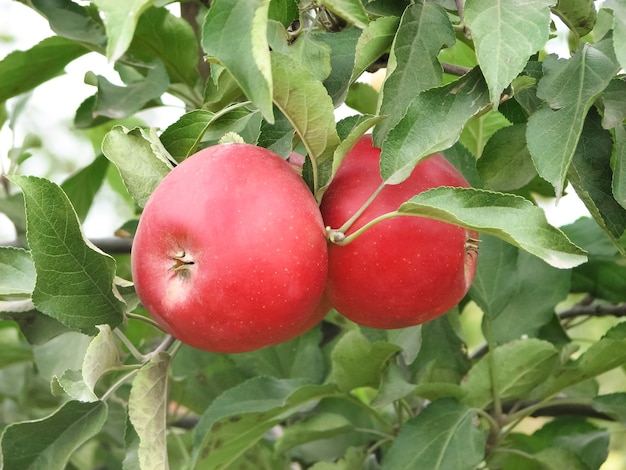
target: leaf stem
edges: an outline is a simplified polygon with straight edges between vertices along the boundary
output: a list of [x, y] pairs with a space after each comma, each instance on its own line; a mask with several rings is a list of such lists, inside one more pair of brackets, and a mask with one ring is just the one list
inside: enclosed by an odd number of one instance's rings
[[118, 389], [125, 383], [131, 379], [139, 372], [140, 368], [138, 367], [124, 375], [109, 388], [103, 395], [100, 400], [104, 402], [114, 394], [117, 389]]
[[119, 328], [115, 328], [113, 331], [126, 347], [134, 358], [139, 362], [143, 363], [147, 360], [147, 356], [141, 353], [127, 337]]
[[386, 184], [383, 182], [374, 192], [368, 199], [355, 213], [355, 214], [338, 229], [341, 232], [345, 233], [363, 213], [371, 204], [384, 188]]
[[400, 216], [411, 215], [409, 214], [403, 214], [397, 211], [394, 211], [378, 216], [346, 237], [341, 229], [335, 230], [330, 229], [329, 240], [334, 243], [343, 246], [350, 243], [367, 230], [380, 222], [396, 217]]
[[160, 325], [155, 321], [152, 319], [146, 316], [130, 312], [127, 312], [126, 315], [129, 318], [142, 321], [146, 323], [163, 332], [164, 332]]

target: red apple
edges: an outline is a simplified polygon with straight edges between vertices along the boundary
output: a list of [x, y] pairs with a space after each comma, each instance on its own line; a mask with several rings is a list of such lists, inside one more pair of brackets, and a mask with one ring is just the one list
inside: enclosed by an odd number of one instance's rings
[[315, 199], [302, 179], [287, 162], [269, 150], [246, 144], [228, 143], [207, 148], [191, 156], [171, 171], [155, 190], [145, 207], [136, 232], [131, 257], [133, 278], [138, 296], [152, 317], [167, 331], [184, 343], [200, 349], [227, 353], [250, 351], [291, 339], [310, 322], [321, 300], [327, 273], [327, 248], [323, 222]]
[[[326, 294], [335, 309], [350, 320], [365, 326], [384, 329], [402, 328], [423, 323], [445, 313], [457, 304], [467, 292], [473, 279], [477, 257], [474, 245], [475, 234], [457, 226], [426, 218], [410, 216], [400, 216], [378, 223], [346, 245], [333, 244], [329, 245], [329, 267]], [[341, 227], [368, 199], [382, 183], [380, 172], [380, 149], [373, 146], [371, 136], [365, 135], [345, 157], [323, 197], [320, 208], [326, 225], [334, 229]], [[442, 155], [436, 154], [419, 163], [408, 179], [397, 185], [387, 185], [347, 231], [347, 236], [380, 215], [398, 210], [401, 204], [422, 191], [439, 186], [469, 186], [468, 182]]]

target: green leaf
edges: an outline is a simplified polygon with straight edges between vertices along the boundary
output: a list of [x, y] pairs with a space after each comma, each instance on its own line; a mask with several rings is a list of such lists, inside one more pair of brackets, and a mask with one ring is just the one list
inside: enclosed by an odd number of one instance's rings
[[114, 119], [121, 119], [132, 115], [167, 91], [169, 80], [163, 62], [156, 60], [149, 65], [146, 77], [125, 86], [114, 85], [101, 75], [97, 79], [98, 89], [92, 111], [93, 118], [105, 116]]
[[310, 71], [315, 78], [322, 82], [330, 76], [331, 72], [331, 49], [330, 45], [318, 40], [318, 37], [324, 34], [316, 31], [305, 32], [296, 38], [294, 42], [289, 46], [285, 41], [284, 48], [274, 48], [275, 51], [289, 56], [302, 66]]
[[113, 258], [103, 253], [84, 238], [76, 215], [68, 198], [58, 186], [44, 178], [21, 176], [12, 176], [11, 180], [23, 190], [26, 205], [28, 242], [37, 274], [37, 281], [32, 298], [37, 309], [69, 327], [88, 334], [96, 332], [96, 325], [108, 324], [114, 327], [121, 322], [125, 306], [113, 291], [113, 281], [115, 274], [115, 262]]
[[273, 81], [269, 50], [266, 33], [267, 29], [269, 0], [251, 0], [244, 2], [233, 0], [218, 0], [213, 2], [205, 18], [202, 28], [201, 42], [209, 60], [220, 63], [230, 72], [246, 95], [259, 109], [268, 122], [273, 122], [272, 99]]
[[526, 124], [516, 124], [498, 130], [488, 141], [481, 156], [475, 165], [486, 189], [498, 191], [511, 191], [519, 189], [530, 183], [537, 173], [526, 144]]
[[[275, 85], [273, 98], [276, 105], [287, 118], [302, 141], [313, 164], [314, 172], [323, 164], [330, 164], [335, 150], [339, 144], [339, 140], [335, 126], [334, 109], [331, 99], [323, 85], [311, 75], [309, 71], [287, 56], [277, 53], [271, 53], [271, 59]], [[325, 174], [318, 174], [313, 178], [316, 182], [316, 189], [323, 185], [330, 176], [330, 170]]]
[[[116, 165], [129, 192], [138, 205], [143, 207], [156, 187], [172, 168], [171, 164], [155, 154], [150, 143], [145, 137], [141, 128], [136, 128], [129, 130], [121, 126], [115, 126], [104, 138], [102, 144], [102, 150], [105, 156]], [[134, 158], [127, 158], [131, 154]]]
[[512, 0], [468, 0], [464, 10], [464, 17], [472, 35], [479, 64], [489, 86], [490, 100], [496, 109], [502, 92], [524, 68], [530, 56], [543, 47], [548, 40], [550, 28], [550, 6], [554, 5], [554, 0], [530, 0], [523, 2]]
[[561, 18], [568, 28], [576, 33], [580, 38], [592, 31], [596, 23], [597, 16], [594, 1], [592, 0], [559, 0], [553, 10], [556, 15]]
[[606, 129], [611, 129], [619, 127], [626, 118], [626, 82], [620, 79], [613, 79], [609, 84], [602, 94], [600, 100], [603, 106], [602, 127]]
[[373, 87], [367, 83], [361, 82], [355, 82], [349, 87], [345, 102], [346, 105], [362, 114], [366, 114], [375, 115], [377, 112], [377, 106], [379, 95], [378, 91]]
[[552, 184], [556, 191], [557, 198], [562, 195], [566, 176], [581, 134], [586, 115], [596, 96], [604, 90], [619, 69], [614, 55], [612, 40], [606, 39], [593, 45], [587, 43], [569, 60], [558, 60], [549, 55], [544, 62], [544, 76], [538, 84], [537, 96], [545, 100], [546, 104], [529, 117], [527, 132], [528, 147], [540, 176]]
[[368, 16], [363, 4], [360, 0], [318, 0], [318, 4], [325, 7], [336, 15], [343, 19], [347, 22], [361, 28], [365, 28], [369, 22]]
[[418, 355], [409, 368], [414, 376], [413, 382], [417, 383], [418, 387], [434, 383], [440, 384], [444, 383], [457, 384], [463, 379], [471, 365], [467, 356], [466, 345], [460, 337], [453, 322], [458, 322], [458, 313], [451, 312], [426, 323], [421, 326], [421, 343]]
[[624, 208], [626, 208], [626, 127], [622, 125], [615, 128], [615, 145], [614, 170], [612, 182], [612, 193], [616, 201]]
[[209, 470], [226, 468], [247, 450], [262, 438], [268, 430], [281, 421], [298, 412], [309, 410], [322, 398], [335, 395], [337, 389], [333, 384], [321, 385], [313, 385], [303, 379], [279, 379], [268, 377], [255, 377], [225, 392], [213, 401], [202, 417], [195, 430], [195, 442], [191, 468], [196, 469]]
[[623, 0], [609, 0], [604, 5], [605, 7], [613, 10], [614, 14], [613, 30], [614, 48], [615, 54], [620, 64], [622, 69], [626, 69], [626, 43], [626, 2]]
[[[557, 304], [566, 299], [570, 289], [570, 271], [551, 267], [538, 258], [496, 238], [484, 236], [481, 241], [477, 267], [470, 293], [471, 297], [479, 306], [484, 313], [483, 328], [495, 344], [502, 344], [522, 336], [537, 337], [541, 328], [548, 324], [554, 317]], [[533, 309], [527, 308], [532, 303]]]
[[[505, 401], [525, 398], [528, 392], [544, 381], [552, 374], [559, 359], [559, 351], [549, 342], [531, 338], [529, 339], [512, 341], [496, 348], [486, 356], [479, 360], [470, 370], [465, 381], [461, 385], [466, 392], [463, 402], [470, 406], [478, 408], [486, 408], [494, 401], [493, 392], [497, 393], [500, 400]], [[491, 380], [495, 376], [495, 385]]]
[[535, 389], [528, 397], [532, 399], [539, 397], [543, 398], [551, 396], [571, 386], [597, 376], [614, 368], [622, 366], [626, 363], [626, 323], [621, 323], [612, 328], [598, 341], [594, 343], [581, 355], [576, 360], [571, 360], [555, 372], [542, 384]]
[[592, 403], [592, 407], [597, 411], [606, 414], [615, 418], [624, 426], [626, 426], [626, 393], [622, 392], [600, 395], [593, 398]]
[[103, 19], [108, 39], [106, 50], [106, 55], [110, 63], [115, 62], [125, 54], [133, 38], [138, 20], [142, 13], [153, 4], [153, 0], [131, 0], [124, 2], [120, 2], [116, 0], [94, 0], [95, 4], [103, 15]]
[[200, 142], [211, 122], [214, 118], [215, 114], [209, 111], [198, 109], [185, 114], [179, 118], [179, 120], [172, 124], [161, 134], [160, 139], [164, 146], [176, 162], [181, 162], [196, 151]]
[[0, 347], [2, 351], [2, 355], [0, 355], [0, 370], [11, 365], [26, 362], [31, 362], [33, 358], [33, 353], [30, 347], [24, 344], [19, 337], [17, 328], [13, 327], [5, 327], [0, 329]]
[[66, 179], [61, 185], [62, 189], [68, 197], [74, 208], [80, 221], [84, 221], [103, 182], [107, 171], [109, 162], [103, 155], [99, 155], [88, 165]]
[[[387, 342], [379, 341], [372, 343], [366, 339], [359, 330], [351, 330], [344, 334], [339, 340], [331, 352], [332, 369], [331, 376], [340, 389], [347, 392], [356, 388], [366, 386], [377, 388], [380, 384], [383, 372], [391, 358], [402, 350], [398, 346]], [[362, 360], [367, 357], [367, 361]]]
[[285, 428], [284, 432], [276, 442], [275, 453], [283, 453], [297, 446], [313, 441], [323, 439], [329, 439], [352, 431], [354, 426], [346, 417], [341, 415], [332, 413], [321, 412], [312, 415], [308, 418], [297, 422], [292, 425]]
[[587, 260], [583, 251], [569, 241], [562, 231], [548, 224], [543, 210], [522, 197], [471, 188], [460, 188], [442, 187], [432, 189], [419, 194], [399, 208], [399, 214], [422, 216], [433, 218], [498, 237], [537, 256], [556, 268], [566, 269], [579, 265]]
[[77, 4], [70, 0], [32, 0], [33, 7], [43, 15], [48, 20], [50, 27], [57, 35], [79, 42], [93, 45], [98, 49], [104, 51], [107, 40], [104, 27], [90, 15], [86, 8]]
[[434, 2], [415, 3], [407, 8], [403, 14], [392, 45], [387, 66], [387, 75], [381, 91], [381, 102], [379, 114], [388, 116], [374, 129], [374, 140], [379, 146], [387, 134], [402, 118], [413, 99], [423, 91], [441, 84], [443, 70], [436, 56], [442, 48], [451, 46], [456, 42], [450, 21], [444, 8]]
[[484, 457], [487, 434], [475, 426], [476, 412], [453, 399], [441, 399], [432, 403], [418, 415], [405, 423], [383, 459], [382, 470], [416, 470], [420, 469], [439, 470], [449, 469], [462, 470], [472, 470], [482, 461]]
[[69, 329], [55, 319], [39, 312], [35, 310], [20, 312], [10, 312], [8, 313], [0, 312], [0, 319], [11, 320], [18, 324], [22, 333], [28, 342], [33, 345], [39, 345], [47, 342], [62, 333], [70, 331]]
[[53, 376], [51, 383], [51, 391], [54, 396], [64, 397], [66, 394], [70, 399], [84, 402], [94, 402], [98, 400], [97, 396], [94, 393], [84, 382], [80, 371], [68, 369], [60, 376]]
[[465, 147], [469, 149], [476, 158], [481, 158], [485, 146], [488, 142], [491, 136], [499, 130], [511, 124], [501, 113], [493, 110], [471, 117], [467, 122], [464, 127], [459, 140]]
[[187, 21], [170, 13], [166, 8], [149, 8], [140, 16], [128, 53], [134, 58], [139, 58], [147, 63], [153, 62], [156, 57], [164, 64], [171, 83], [182, 83], [191, 88], [195, 86], [199, 76], [197, 65], [198, 61], [199, 49], [196, 37], [192, 27]]
[[270, 2], [268, 17], [273, 20], [280, 22], [283, 26], [287, 27], [298, 17], [299, 11], [298, 0], [274, 0]]
[[292, 143], [294, 135], [294, 130], [288, 119], [276, 108], [274, 112], [275, 120], [273, 125], [264, 120], [261, 122], [260, 133], [257, 141], [257, 145], [268, 149], [284, 158], [288, 157], [292, 151]]
[[44, 470], [64, 470], [74, 452], [84, 443], [97, 434], [103, 426], [107, 416], [107, 405], [103, 402], [83, 403], [75, 401], [69, 401], [53, 414], [40, 420], [10, 424], [4, 429], [1, 439], [1, 447], [3, 459], [3, 466], [6, 470], [15, 469]]
[[613, 140], [610, 132], [601, 128], [600, 117], [593, 108], [588, 114], [568, 172], [568, 177], [570, 182], [596, 222], [604, 229], [615, 242], [617, 247], [624, 253], [625, 251], [618, 241], [626, 229], [626, 209], [619, 204], [614, 198], [611, 183], [613, 175], [611, 168], [611, 163], [613, 148]]
[[399, 18], [391, 16], [382, 16], [370, 22], [364, 29], [357, 42], [355, 50], [355, 64], [350, 82], [354, 82], [361, 75], [384, 54], [389, 52], [394, 38], [399, 25]]
[[167, 380], [169, 367], [171, 359], [167, 352], [159, 352], [147, 363], [143, 366], [133, 380], [128, 403], [128, 415], [140, 441], [138, 451], [139, 462], [141, 468], [148, 468], [156, 470], [169, 468], [167, 453], [166, 433], [167, 399]]
[[65, 66], [77, 58], [89, 52], [87, 48], [71, 40], [60, 37], [48, 37], [26, 51], [15, 51], [10, 53], [0, 61], [0, 75], [2, 79], [0, 83], [0, 103], [31, 90], [53, 78], [63, 73]]
[[417, 96], [410, 104], [404, 116], [388, 134], [382, 145], [381, 160], [381, 174], [386, 184], [398, 184], [408, 177], [419, 161], [432, 154], [450, 147], [457, 141], [467, 120], [488, 104], [487, 86], [479, 70], [475, 69], [458, 80], [445, 86], [428, 90]]
[[23, 249], [10, 247], [0, 247], [0, 296], [12, 295], [21, 295], [30, 296], [35, 286], [36, 274], [32, 259], [29, 252]]
[[347, 154], [354, 146], [357, 142], [368, 130], [382, 119], [384, 119], [380, 116], [364, 115], [358, 115], [345, 118], [337, 123], [337, 130], [341, 138], [341, 142], [337, 147], [334, 153], [332, 164], [332, 175], [334, 176], [343, 160]]
[[98, 325], [98, 334], [94, 337], [90, 343], [83, 360], [82, 371], [82, 379], [90, 391], [94, 392], [98, 379], [106, 373], [122, 365], [119, 348], [115, 342], [111, 328], [107, 325]]
[[335, 33], [326, 33], [316, 34], [315, 37], [318, 41], [327, 45], [330, 47], [330, 61], [331, 71], [329, 76], [325, 79], [323, 83], [332, 99], [335, 107], [341, 105], [344, 101], [349, 88], [350, 78], [354, 69], [355, 53], [356, 44], [361, 34], [361, 30], [354, 28], [347, 28]]

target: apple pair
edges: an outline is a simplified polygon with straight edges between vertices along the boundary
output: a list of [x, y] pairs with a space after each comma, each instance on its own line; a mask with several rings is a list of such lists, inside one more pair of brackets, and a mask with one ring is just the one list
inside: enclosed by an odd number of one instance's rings
[[[448, 311], [462, 299], [472, 281], [477, 256], [466, 245], [471, 234], [459, 227], [420, 217], [398, 217], [375, 224], [345, 246], [327, 241], [327, 227], [337, 229], [355, 214], [382, 183], [379, 167], [380, 150], [374, 147], [370, 136], [364, 136], [347, 155], [319, 204], [293, 165], [266, 149], [247, 144], [219, 144], [197, 152], [173, 169], [155, 190], [144, 209], [134, 240], [131, 258], [134, 284], [141, 302], [154, 319], [177, 339], [193, 347], [215, 352], [244, 352], [287, 341], [313, 327], [332, 308], [361, 325], [378, 328], [399, 328], [422, 323]], [[349, 235], [377, 216], [392, 211], [419, 192], [441, 185], [468, 186], [464, 178], [439, 154], [420, 163], [407, 180], [397, 185], [387, 185], [344, 234]]]

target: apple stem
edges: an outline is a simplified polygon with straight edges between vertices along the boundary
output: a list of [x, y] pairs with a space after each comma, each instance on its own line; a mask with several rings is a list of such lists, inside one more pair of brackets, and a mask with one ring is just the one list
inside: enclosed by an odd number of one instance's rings
[[387, 185], [383, 182], [374, 192], [368, 199], [355, 213], [355, 214], [338, 229], [338, 231], [343, 233], [347, 232], [354, 223], [363, 213], [371, 204], [384, 188]]
[[382, 215], [375, 218], [349, 235], [347, 235], [340, 229], [333, 229], [327, 228], [328, 237], [329, 241], [338, 245], [344, 246], [350, 243], [367, 230], [378, 223], [395, 217], [409, 215], [394, 211]]

